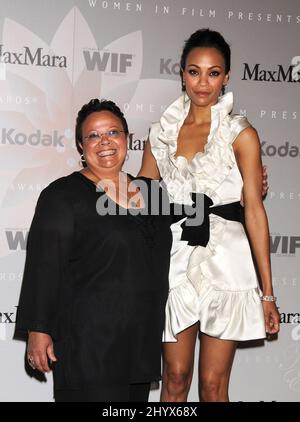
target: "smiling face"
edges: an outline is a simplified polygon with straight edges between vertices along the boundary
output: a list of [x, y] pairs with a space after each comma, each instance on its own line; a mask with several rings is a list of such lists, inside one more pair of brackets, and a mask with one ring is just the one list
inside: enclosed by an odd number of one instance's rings
[[[82, 144], [83, 154], [88, 168], [95, 174], [105, 174], [106, 176], [113, 175], [121, 171], [127, 152], [127, 135], [123, 132], [124, 130], [121, 120], [110, 111], [92, 112], [85, 120], [82, 125]], [[103, 134], [99, 137], [97, 134]], [[115, 135], [117, 131], [119, 134]]]
[[185, 69], [182, 70], [183, 80], [185, 83], [186, 91], [193, 104], [197, 106], [211, 106], [217, 103], [222, 87], [227, 84], [229, 78], [229, 74], [226, 75], [225, 70], [225, 63], [223, 55], [216, 48], [208, 47], [196, 47], [190, 51], [187, 57], [185, 65]]

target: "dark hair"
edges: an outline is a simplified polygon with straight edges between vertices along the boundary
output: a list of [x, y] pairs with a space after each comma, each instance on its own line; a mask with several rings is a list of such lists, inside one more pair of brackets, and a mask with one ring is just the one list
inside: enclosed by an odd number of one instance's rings
[[224, 59], [225, 65], [225, 71], [226, 75], [230, 70], [231, 62], [231, 52], [230, 47], [223, 37], [219, 32], [211, 30], [207, 28], [202, 29], [198, 30], [191, 35], [187, 41], [186, 39], [182, 53], [180, 63], [181, 68], [180, 73], [181, 78], [182, 82], [182, 89], [185, 90], [183, 83], [183, 76], [182, 72], [185, 68], [187, 56], [194, 48], [203, 47], [214, 48], [218, 50], [222, 55]]
[[128, 125], [124, 115], [120, 109], [113, 101], [102, 99], [100, 100], [96, 98], [91, 100], [80, 109], [77, 116], [76, 120], [75, 133], [75, 137], [76, 147], [80, 155], [83, 153], [82, 146], [81, 148], [82, 140], [82, 126], [87, 117], [91, 114], [95, 112], [108, 111], [115, 115], [121, 122], [125, 133], [129, 134]]

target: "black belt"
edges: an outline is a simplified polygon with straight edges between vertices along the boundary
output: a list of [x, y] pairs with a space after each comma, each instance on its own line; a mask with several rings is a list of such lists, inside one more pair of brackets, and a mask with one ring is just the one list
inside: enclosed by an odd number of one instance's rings
[[[227, 220], [243, 223], [244, 221], [244, 210], [239, 201], [237, 202], [212, 207], [213, 201], [207, 195], [199, 193], [191, 193], [191, 197], [194, 204], [190, 206], [184, 205], [172, 204], [172, 222], [174, 223], [187, 216], [187, 219], [181, 224], [182, 230], [181, 240], [188, 241], [188, 245], [193, 246], [197, 246], [199, 245], [205, 247], [209, 241], [210, 235], [210, 227], [209, 214], [215, 214]], [[199, 225], [189, 225], [195, 218], [198, 212], [203, 218], [203, 222]], [[182, 209], [181, 213], [178, 213], [178, 207]], [[201, 205], [201, 209], [197, 209], [197, 205]]]

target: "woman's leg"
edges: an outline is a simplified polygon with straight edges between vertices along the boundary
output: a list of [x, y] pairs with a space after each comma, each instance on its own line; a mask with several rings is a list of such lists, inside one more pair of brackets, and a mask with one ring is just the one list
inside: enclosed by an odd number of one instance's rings
[[163, 348], [163, 356], [164, 360], [163, 367], [163, 379], [161, 397], [161, 402], [183, 402], [187, 401], [187, 397], [192, 379], [193, 371], [194, 355], [195, 343], [198, 331], [199, 324], [197, 323], [182, 332], [177, 336], [178, 341], [175, 343], [164, 343]]
[[233, 361], [237, 344], [237, 342], [228, 340], [222, 340], [201, 334], [200, 341], [199, 377], [199, 393], [201, 401], [212, 402], [225, 402], [229, 401], [228, 392], [229, 380]]

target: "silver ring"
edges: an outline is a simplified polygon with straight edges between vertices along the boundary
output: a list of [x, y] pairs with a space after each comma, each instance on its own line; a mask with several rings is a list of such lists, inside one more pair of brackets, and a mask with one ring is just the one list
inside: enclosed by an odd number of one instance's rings
[[35, 366], [35, 364], [34, 360], [32, 356], [28, 356], [28, 361], [30, 365]]

